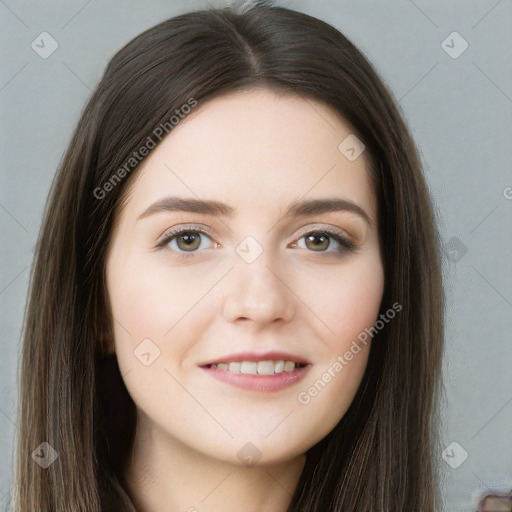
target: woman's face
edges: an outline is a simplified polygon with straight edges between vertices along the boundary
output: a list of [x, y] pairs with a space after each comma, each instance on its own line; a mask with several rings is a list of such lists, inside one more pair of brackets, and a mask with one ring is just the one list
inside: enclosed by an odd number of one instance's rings
[[[137, 408], [139, 428], [160, 447], [181, 446], [223, 461], [244, 465], [280, 463], [303, 454], [332, 430], [350, 406], [365, 371], [370, 344], [359, 341], [357, 337], [376, 322], [383, 292], [384, 276], [379, 247], [375, 196], [369, 181], [364, 152], [359, 156], [350, 128], [331, 108], [295, 95], [281, 95], [262, 89], [229, 94], [195, 107], [144, 160], [113, 238], [107, 261], [107, 285], [113, 316], [114, 346], [123, 380]], [[327, 206], [314, 201], [334, 201]]]

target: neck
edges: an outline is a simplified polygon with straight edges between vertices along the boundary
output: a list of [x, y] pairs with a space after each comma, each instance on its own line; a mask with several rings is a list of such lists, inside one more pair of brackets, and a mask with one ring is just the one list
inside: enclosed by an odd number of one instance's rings
[[138, 421], [133, 446], [123, 472], [123, 477], [138, 512], [182, 511], [187, 512], [277, 512], [286, 512], [305, 463], [305, 455], [270, 466], [260, 467], [256, 466], [250, 467], [215, 459], [184, 444], [177, 440]]

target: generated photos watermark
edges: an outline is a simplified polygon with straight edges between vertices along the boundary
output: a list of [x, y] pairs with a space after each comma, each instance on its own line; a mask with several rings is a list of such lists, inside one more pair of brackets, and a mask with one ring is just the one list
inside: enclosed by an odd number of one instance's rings
[[198, 103], [195, 99], [191, 98], [178, 109], [175, 110], [175, 115], [170, 116], [169, 120], [162, 123], [153, 130], [152, 135], [148, 136], [144, 144], [138, 150], [134, 151], [122, 166], [118, 168], [102, 186], [94, 189], [93, 194], [96, 199], [101, 200], [105, 198], [107, 194], [115, 188], [149, 153], [151, 149], [155, 148], [158, 143], [193, 109]]
[[366, 328], [358, 334], [357, 340], [353, 340], [349, 349], [343, 354], [338, 355], [335, 361], [326, 370], [319, 379], [316, 380], [313, 385], [306, 390], [300, 392], [297, 397], [300, 404], [306, 405], [324, 389], [349, 363], [362, 349], [361, 343], [364, 347], [368, 344], [368, 340], [372, 338], [388, 324], [396, 315], [396, 314], [402, 310], [402, 305], [396, 302], [386, 312], [381, 314], [378, 319], [372, 327]]

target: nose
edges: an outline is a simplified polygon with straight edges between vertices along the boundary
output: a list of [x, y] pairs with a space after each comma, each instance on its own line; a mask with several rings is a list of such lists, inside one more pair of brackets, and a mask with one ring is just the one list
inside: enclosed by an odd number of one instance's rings
[[293, 287], [289, 276], [266, 258], [264, 252], [255, 262], [247, 263], [241, 259], [235, 263], [235, 267], [229, 274], [223, 293], [223, 315], [228, 322], [251, 322], [259, 326], [263, 326], [274, 323], [286, 323], [291, 321], [295, 314], [295, 305], [296, 299], [293, 291]]

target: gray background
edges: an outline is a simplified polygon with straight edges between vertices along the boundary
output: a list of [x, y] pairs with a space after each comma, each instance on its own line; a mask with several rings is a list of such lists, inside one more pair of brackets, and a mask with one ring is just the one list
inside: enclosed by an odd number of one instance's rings
[[[443, 448], [453, 444], [445, 454], [434, 454], [442, 467], [445, 511], [475, 511], [478, 494], [489, 489], [512, 489], [512, 342], [512, 169], [512, 4], [511, 0], [451, 1], [395, 1], [285, 0], [279, 4], [319, 17], [340, 29], [370, 58], [400, 104], [421, 153], [427, 179], [433, 195], [445, 250], [444, 270], [447, 302], [446, 348], [444, 365], [445, 399], [443, 405]], [[0, 206], [2, 261], [0, 280], [1, 322], [0, 397], [0, 510], [8, 503], [16, 418], [18, 349], [31, 260], [49, 186], [85, 102], [113, 53], [138, 33], [167, 18], [194, 8], [225, 5], [217, 1], [172, 1], [99, 0], [28, 2], [20, 0], [0, 0], [0, 28], [3, 40], [1, 59], [0, 92], [2, 123], [2, 162]], [[46, 30], [58, 43], [57, 51], [44, 60], [30, 46]], [[449, 35], [456, 30], [470, 46], [457, 59], [449, 56], [462, 50], [463, 41]]]

